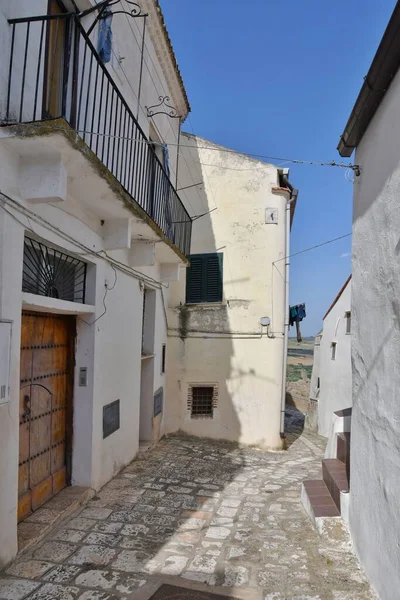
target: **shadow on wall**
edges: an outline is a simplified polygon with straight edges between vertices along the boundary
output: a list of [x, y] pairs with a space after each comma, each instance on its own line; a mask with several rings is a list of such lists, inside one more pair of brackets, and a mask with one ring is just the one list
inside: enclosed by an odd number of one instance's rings
[[[212, 438], [223, 438], [238, 442], [241, 438], [241, 425], [232, 400], [231, 382], [234, 365], [234, 353], [233, 340], [225, 333], [231, 331], [229, 308], [225, 303], [208, 302], [186, 305], [186, 272], [174, 286], [174, 290], [170, 297], [172, 331], [169, 332], [169, 347], [167, 355], [169, 372], [175, 377], [177, 366], [176, 385], [172, 382], [167, 395], [167, 414], [170, 418], [167, 431], [174, 432], [180, 430], [187, 434]], [[204, 215], [193, 221], [191, 254], [207, 254], [219, 252], [223, 254], [223, 273], [227, 273], [228, 256], [226, 247], [221, 247], [221, 239], [217, 241], [214, 229], [220, 216], [217, 207], [220, 186], [215, 183], [215, 176], [223, 178], [225, 170], [211, 166], [204, 166], [197, 147], [198, 139], [183, 133], [179, 170], [179, 188], [186, 188], [181, 193], [183, 201], [193, 216]], [[212, 418], [192, 418], [190, 410], [189, 386], [197, 385], [218, 384], [218, 397]], [[223, 290], [227, 288], [228, 283], [225, 276]], [[213, 179], [212, 189], [209, 179]]]
[[297, 407], [296, 409], [295, 403], [291, 394], [287, 391], [286, 396], [285, 423], [285, 448], [288, 449], [301, 435], [304, 429], [305, 415]]

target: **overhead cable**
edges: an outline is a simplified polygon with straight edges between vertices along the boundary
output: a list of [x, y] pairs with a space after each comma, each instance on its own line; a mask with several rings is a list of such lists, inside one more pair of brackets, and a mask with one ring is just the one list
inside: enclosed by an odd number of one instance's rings
[[274, 265], [278, 262], [285, 260], [310, 251], [315, 249], [332, 243], [348, 237], [352, 235], [352, 233], [349, 233], [338, 237], [324, 242], [313, 246], [292, 254], [288, 256], [283, 257], [277, 260], [272, 263]]

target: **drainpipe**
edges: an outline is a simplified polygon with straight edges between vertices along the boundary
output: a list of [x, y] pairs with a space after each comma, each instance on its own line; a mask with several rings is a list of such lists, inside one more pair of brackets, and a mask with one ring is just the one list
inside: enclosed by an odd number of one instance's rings
[[283, 174], [281, 178], [282, 185], [286, 187], [290, 190], [290, 198], [286, 204], [286, 209], [285, 213], [286, 217], [285, 264], [285, 272], [284, 281], [285, 289], [284, 293], [285, 311], [284, 340], [283, 362], [282, 377], [281, 417], [280, 422], [280, 431], [281, 437], [284, 437], [285, 429], [285, 416], [286, 394], [287, 360], [289, 329], [289, 305], [290, 261], [290, 252], [291, 208], [291, 204], [297, 201], [298, 192], [289, 181], [287, 175]]

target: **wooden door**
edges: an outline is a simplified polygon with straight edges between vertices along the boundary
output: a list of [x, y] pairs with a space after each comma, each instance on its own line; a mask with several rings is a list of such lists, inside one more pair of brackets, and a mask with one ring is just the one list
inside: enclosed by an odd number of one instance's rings
[[[45, 73], [44, 114], [45, 118], [51, 117], [55, 118], [63, 116], [62, 103], [64, 84], [64, 65], [66, 48], [67, 30], [67, 18], [59, 18], [48, 21], [47, 30]], [[49, 5], [48, 14], [54, 16], [61, 15], [67, 11], [59, 0], [49, 0]]]
[[74, 338], [75, 322], [73, 317], [36, 313], [23, 313], [21, 333], [20, 406], [19, 449], [19, 485], [18, 522], [23, 519], [57, 493], [69, 483], [72, 430], [73, 342]]

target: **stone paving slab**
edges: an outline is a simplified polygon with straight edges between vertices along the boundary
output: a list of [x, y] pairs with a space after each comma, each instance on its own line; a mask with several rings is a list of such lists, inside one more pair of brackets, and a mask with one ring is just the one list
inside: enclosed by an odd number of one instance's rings
[[221, 595], [254, 600], [370, 600], [374, 597], [349, 547], [320, 536], [312, 527], [300, 503], [300, 481], [319, 477], [325, 441], [314, 434], [302, 433], [293, 419], [288, 438], [288, 450], [280, 452], [269, 452], [222, 442], [182, 437], [169, 437], [136, 459], [108, 484], [77, 514], [51, 531], [43, 540], [20, 555], [0, 577], [0, 600], [122, 600], [130, 598], [148, 600], [161, 582], [212, 591]]

